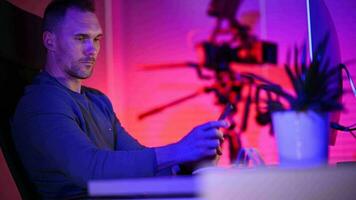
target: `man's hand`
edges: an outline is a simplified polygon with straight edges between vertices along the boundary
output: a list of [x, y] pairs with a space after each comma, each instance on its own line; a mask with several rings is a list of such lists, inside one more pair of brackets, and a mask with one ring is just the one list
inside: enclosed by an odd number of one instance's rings
[[219, 155], [221, 155], [221, 144], [224, 138], [222, 133], [218, 128], [226, 128], [230, 125], [225, 121], [211, 121], [196, 127], [191, 131], [177, 143], [161, 147], [155, 148], [156, 155], [157, 159], [158, 169], [163, 169], [163, 168], [179, 164], [187, 164], [194, 167], [202, 161], [206, 161], [208, 160], [213, 161]]
[[212, 121], [207, 123], [206, 123], [196, 127], [177, 143], [177, 147], [179, 162], [183, 163], [188, 162], [195, 162], [200, 161], [207, 158], [214, 158], [218, 155], [222, 154], [220, 145], [224, 139], [223, 134], [218, 128], [224, 127], [228, 127], [228, 123], [224, 121]]

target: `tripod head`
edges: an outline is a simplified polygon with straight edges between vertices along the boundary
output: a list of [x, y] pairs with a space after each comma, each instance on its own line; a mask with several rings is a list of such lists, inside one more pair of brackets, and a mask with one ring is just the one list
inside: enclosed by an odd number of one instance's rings
[[[201, 95], [213, 92], [216, 98], [216, 104], [223, 107], [229, 103], [235, 105], [243, 99], [241, 93], [244, 86], [249, 86], [250, 82], [248, 79], [236, 75], [236, 71], [231, 68], [231, 63], [261, 63], [260, 58], [254, 54], [255, 43], [257, 40], [255, 36], [250, 33], [250, 27], [242, 24], [235, 17], [243, 0], [211, 0], [207, 11], [207, 15], [216, 19], [216, 24], [212, 32], [207, 40], [202, 41], [195, 45], [198, 61], [196, 62], [185, 62], [143, 66], [146, 70], [169, 69], [180, 67], [190, 67], [195, 68], [199, 78], [203, 80], [213, 80], [213, 84], [206, 86], [198, 91], [147, 111], [140, 114], [138, 119], [143, 119], [149, 116], [160, 112], [169, 107], [171, 107]], [[247, 123], [246, 121], [243, 129], [246, 129]], [[250, 98], [248, 105], [253, 101]], [[232, 114], [238, 113], [236, 109]], [[207, 75], [207, 71], [213, 72]], [[244, 109], [246, 110], [248, 106]]]

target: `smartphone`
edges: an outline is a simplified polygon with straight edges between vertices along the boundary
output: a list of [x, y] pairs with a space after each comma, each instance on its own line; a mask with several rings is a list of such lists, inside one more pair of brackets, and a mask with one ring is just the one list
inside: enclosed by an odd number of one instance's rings
[[231, 103], [227, 103], [227, 104], [223, 111], [219, 117], [218, 120], [222, 120], [226, 119], [226, 117], [230, 115], [234, 108], [234, 107]]

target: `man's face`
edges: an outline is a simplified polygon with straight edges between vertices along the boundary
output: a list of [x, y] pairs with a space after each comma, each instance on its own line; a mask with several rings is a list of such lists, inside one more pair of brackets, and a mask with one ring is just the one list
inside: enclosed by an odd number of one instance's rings
[[68, 9], [64, 18], [55, 29], [54, 33], [55, 35], [55, 61], [60, 71], [68, 78], [81, 79], [85, 79], [91, 76], [93, 69], [100, 47], [100, 40], [102, 36], [102, 31], [96, 15], [91, 12], [85, 12], [74, 8]]

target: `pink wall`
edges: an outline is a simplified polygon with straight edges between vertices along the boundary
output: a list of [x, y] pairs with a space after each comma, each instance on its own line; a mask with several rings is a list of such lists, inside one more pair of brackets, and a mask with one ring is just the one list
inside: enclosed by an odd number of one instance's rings
[[[114, 31], [114, 35], [121, 34], [119, 38], [121, 46], [122, 66], [115, 66], [122, 70], [125, 88], [118, 100], [122, 110], [120, 118], [126, 128], [145, 145], [161, 145], [178, 140], [194, 126], [205, 121], [216, 119], [220, 111], [218, 107], [214, 105], [214, 98], [213, 94], [203, 95], [141, 121], [137, 120], [137, 116], [141, 113], [155, 107], [192, 93], [203, 86], [212, 82], [199, 80], [193, 70], [189, 68], [167, 70], [147, 71], [140, 70], [140, 64], [172, 63], [198, 59], [193, 47], [196, 42], [206, 39], [213, 27], [215, 21], [206, 15], [206, 9], [210, 0], [183, 1], [179, 0], [160, 1], [156, 0], [131, 0], [117, 2], [117, 7], [113, 7], [113, 11], [123, 11], [119, 18], [114, 18], [112, 23], [121, 25], [122, 29]], [[286, 50], [296, 44], [301, 44], [307, 39], [306, 12], [305, 1], [294, 1], [272, 0], [266, 1], [250, 0], [243, 3], [239, 12], [241, 18], [256, 11], [260, 13], [260, 19], [253, 28], [260, 38], [278, 43], [279, 53], [279, 64], [283, 64], [285, 57]], [[335, 22], [340, 42], [342, 57], [343, 61], [355, 58], [353, 48], [356, 44], [355, 33], [356, 29], [355, 25], [356, 15], [353, 11], [356, 5], [355, 1], [339, 1], [325, 0]], [[278, 162], [274, 138], [268, 135], [268, 128], [263, 128], [253, 125], [253, 117], [251, 117], [251, 126], [243, 137], [244, 145], [257, 147], [267, 162], [272, 164]], [[354, 139], [348, 133], [339, 133], [336, 145], [331, 147], [330, 163], [346, 160], [356, 160], [356, 147]], [[344, 99], [346, 110], [341, 117], [341, 122], [347, 125], [356, 121], [353, 114], [356, 109], [353, 105], [355, 100], [350, 94], [346, 92]], [[355, 63], [349, 66], [352, 74], [356, 73]], [[345, 83], [346, 91], [350, 87]]]
[[[356, 78], [356, 64], [355, 60], [356, 56], [354, 49], [356, 44], [356, 13], [354, 12], [356, 8], [356, 2], [351, 0], [345, 1], [335, 1], [330, 0], [326, 1], [327, 5], [334, 20], [337, 32], [339, 39], [341, 54], [342, 61], [346, 63], [351, 63], [348, 66], [351, 74]], [[356, 149], [355, 140], [350, 134], [346, 133], [339, 132], [337, 140], [335, 146], [330, 147], [330, 159], [332, 163], [339, 161], [356, 160]], [[342, 113], [340, 123], [347, 125], [353, 125], [356, 121], [356, 110], [355, 97], [352, 95], [350, 87], [348, 82], [344, 80], [344, 89], [346, 92], [343, 96], [343, 102], [346, 110]], [[354, 62], [348, 62], [352, 60]]]
[[[149, 109], [194, 92], [200, 88], [213, 82], [199, 80], [193, 70], [189, 68], [176, 69], [172, 70], [146, 71], [140, 70], [140, 64], [168, 63], [186, 61], [193, 61], [197, 59], [193, 46], [196, 42], [206, 39], [213, 27], [215, 21], [206, 15], [206, 10], [209, 0], [126, 0], [102, 1], [98, 0], [97, 5], [99, 18], [106, 33], [94, 75], [86, 84], [99, 89], [108, 94], [121, 121], [126, 128], [130, 132], [144, 144], [151, 146], [156, 145], [161, 145], [176, 141], [198, 124], [216, 119], [220, 112], [219, 108], [214, 105], [214, 96], [210, 94], [202, 95], [175, 107], [166, 110], [142, 121], [136, 120], [139, 114]], [[287, 1], [281, 0], [270, 0], [266, 1], [250, 0], [244, 2], [239, 13], [241, 17], [252, 12], [260, 12], [260, 19], [253, 28], [258, 36], [264, 39], [277, 42], [279, 46], [279, 63], [283, 64], [286, 49], [295, 44], [299, 44], [306, 39], [306, 18], [304, 1], [294, 0]], [[352, 0], [337, 1], [325, 0], [337, 27], [343, 61], [355, 59], [354, 47], [356, 46], [356, 2]], [[243, 137], [244, 145], [257, 147], [266, 161], [271, 164], [277, 162], [275, 139], [267, 134], [269, 128], [261, 128], [253, 125]], [[338, 133], [337, 144], [331, 148], [330, 162], [349, 160], [356, 160], [356, 148], [355, 141], [348, 133]], [[356, 119], [355, 110], [355, 100], [350, 93], [345, 93], [344, 100], [346, 110], [341, 117], [341, 122], [346, 125], [354, 123]], [[43, 3], [24, 1], [19, 0], [19, 4], [40, 15]], [[2, 192], [7, 191], [6, 187], [13, 187], [13, 182], [9, 181], [5, 183], [1, 181], [1, 186], [0, 198], [5, 197]], [[355, 63], [349, 65], [352, 74], [356, 74]], [[18, 198], [17, 194], [11, 193], [13, 198]], [[345, 83], [345, 88], [349, 91], [349, 86]], [[4, 163], [0, 156], [0, 164]], [[228, 162], [223, 158], [223, 163]]]

